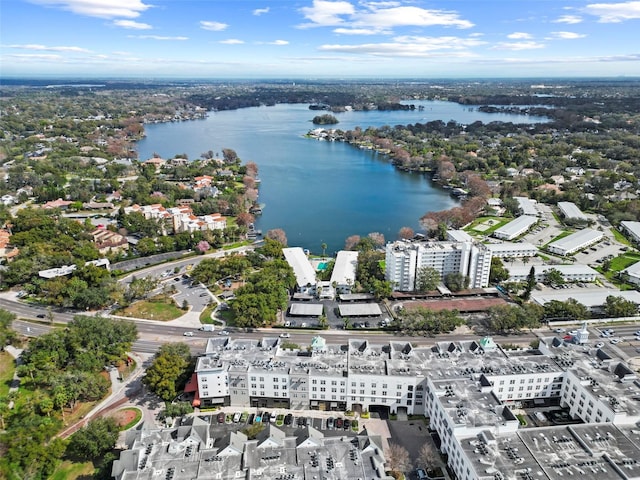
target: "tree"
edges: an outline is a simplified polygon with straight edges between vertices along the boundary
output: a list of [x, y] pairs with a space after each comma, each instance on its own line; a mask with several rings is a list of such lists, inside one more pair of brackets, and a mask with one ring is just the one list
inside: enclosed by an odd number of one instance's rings
[[250, 224], [254, 223], [255, 219], [254, 215], [251, 214], [246, 212], [243, 212], [238, 214], [236, 218], [236, 222], [238, 226], [246, 227]]
[[405, 226], [400, 229], [398, 233], [398, 238], [403, 239], [409, 240], [412, 239], [415, 235], [415, 233], [413, 229]]
[[379, 248], [385, 245], [385, 239], [384, 234], [383, 234], [379, 232], [372, 232], [368, 234], [368, 237], [372, 242], [375, 248]]
[[491, 260], [490, 274], [489, 279], [490, 283], [496, 284], [508, 279], [510, 275], [508, 270], [505, 268], [501, 258], [493, 256]]
[[440, 458], [438, 454], [434, 450], [432, 446], [429, 442], [425, 442], [421, 447], [419, 451], [418, 456], [417, 462], [419, 467], [425, 466], [427, 470], [431, 470], [435, 469], [438, 465]]
[[416, 273], [415, 290], [419, 292], [424, 292], [431, 291], [436, 289], [440, 283], [441, 279], [440, 273], [435, 268], [429, 267], [420, 267]]
[[400, 445], [393, 442], [389, 442], [386, 459], [390, 470], [394, 472], [404, 473], [411, 468], [411, 464], [408, 451]]
[[547, 270], [544, 274], [544, 283], [547, 285], [561, 285], [565, 283], [564, 277], [560, 271], [554, 268]]
[[445, 275], [444, 280], [445, 284], [451, 291], [456, 292], [467, 289], [469, 285], [470, 281], [469, 277], [458, 272], [456, 273], [449, 273]]
[[275, 241], [279, 243], [283, 247], [287, 247], [287, 237], [285, 231], [281, 229], [272, 229], [267, 231], [265, 237]]
[[186, 381], [190, 372], [191, 358], [189, 347], [183, 343], [171, 343], [162, 345], [156, 354], [142, 381], [156, 394], [165, 401], [169, 401], [173, 400]]
[[324, 242], [321, 243], [322, 255], [325, 256], [326, 256], [326, 254], [327, 244]]
[[609, 295], [606, 299], [604, 307], [605, 314], [610, 318], [617, 317], [629, 317], [637, 315], [638, 311], [638, 307], [635, 302], [613, 295]]
[[356, 247], [362, 238], [358, 235], [353, 235], [348, 237], [345, 241], [345, 250], [355, 250]]
[[588, 308], [574, 299], [571, 298], [566, 301], [552, 300], [544, 304], [544, 318], [548, 320], [565, 319], [581, 320], [590, 318], [590, 313]]
[[118, 438], [119, 432], [119, 427], [116, 421], [111, 417], [102, 417], [91, 421], [88, 425], [74, 433], [71, 438], [67, 450], [68, 454], [83, 460], [91, 460], [98, 459], [114, 448]]
[[202, 240], [196, 245], [196, 249], [203, 254], [210, 250], [211, 248], [210, 244], [207, 241], [203, 240]]

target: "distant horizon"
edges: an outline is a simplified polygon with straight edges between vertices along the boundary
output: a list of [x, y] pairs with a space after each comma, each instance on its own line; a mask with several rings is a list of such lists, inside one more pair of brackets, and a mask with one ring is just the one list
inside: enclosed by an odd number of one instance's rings
[[2, 4], [0, 56], [3, 77], [160, 78], [428, 78], [591, 78], [595, 77], [640, 76], [640, 53], [637, 48], [640, 19], [640, 0], [565, 0], [541, 2], [537, 0], [381, 0], [302, 0], [296, 1], [224, 0], [8, 0]]
[[34, 75], [0, 75], [0, 87], [4, 80], [17, 81], [21, 80], [28, 81], [59, 81], [66, 80], [98, 82], [103, 81], [146, 81], [150, 82], [159, 81], [190, 82], [207, 81], [212, 82], [233, 81], [242, 82], [265, 81], [276, 81], [281, 82], [298, 81], [309, 83], [316, 81], [334, 82], [347, 81], [370, 81], [374, 80], [408, 82], [447, 81], [523, 81], [527, 80], [536, 81], [546, 80], [551, 81], [574, 80], [640, 80], [640, 75], [601, 75], [569, 76], [565, 75], [559, 76], [485, 76], [457, 76], [410, 77], [369, 75], [353, 76], [316, 76], [312, 77], [304, 76], [283, 76], [279, 77], [257, 76], [234, 77], [188, 76], [149, 76], [132, 74], [128, 76], [84, 76], [76, 74], [43, 74]]

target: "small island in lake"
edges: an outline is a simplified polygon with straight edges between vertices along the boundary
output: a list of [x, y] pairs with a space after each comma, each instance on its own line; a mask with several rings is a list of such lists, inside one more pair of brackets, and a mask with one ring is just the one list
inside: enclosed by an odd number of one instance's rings
[[337, 124], [339, 123], [338, 119], [334, 116], [330, 114], [322, 114], [324, 115], [319, 115], [314, 117], [312, 121], [314, 125], [326, 125]]

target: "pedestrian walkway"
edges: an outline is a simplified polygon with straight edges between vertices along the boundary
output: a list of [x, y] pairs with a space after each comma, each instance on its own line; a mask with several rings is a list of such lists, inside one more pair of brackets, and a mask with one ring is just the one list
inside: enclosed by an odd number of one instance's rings
[[[14, 359], [16, 363], [16, 366], [19, 366], [22, 362], [20, 357], [23, 351], [24, 350], [15, 347], [11, 345], [6, 345], [5, 349]], [[19, 376], [17, 374], [17, 369], [15, 369], [13, 377], [9, 389], [9, 393], [16, 392], [19, 390], [20, 380]]]

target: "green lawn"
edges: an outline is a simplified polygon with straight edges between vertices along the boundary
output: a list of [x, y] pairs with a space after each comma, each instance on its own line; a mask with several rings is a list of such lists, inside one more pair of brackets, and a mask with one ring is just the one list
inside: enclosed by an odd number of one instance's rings
[[6, 397], [8, 393], [11, 380], [12, 380], [15, 369], [15, 363], [13, 357], [9, 353], [2, 351], [4, 352], [0, 352], [0, 397]]
[[162, 321], [170, 321], [184, 315], [185, 311], [177, 307], [171, 299], [162, 298], [164, 299], [154, 299], [139, 301], [123, 309], [117, 310], [116, 315], [135, 318], [148, 319]]
[[92, 462], [74, 463], [67, 461], [63, 461], [50, 478], [50, 480], [71, 480], [91, 478], [95, 470]]
[[624, 245], [633, 247], [632, 243], [623, 235], [623, 234], [613, 227], [609, 229], [613, 234], [616, 241]]
[[552, 239], [546, 244], [544, 246], [546, 247], [547, 245], [570, 235], [575, 232], [571, 231], [564, 231], [557, 236]]
[[625, 253], [621, 255], [612, 259], [611, 261], [610, 270], [616, 272], [618, 272], [622, 270], [639, 261], [640, 261], [640, 254], [636, 253]]
[[[480, 217], [473, 221], [469, 227], [463, 228], [465, 232], [475, 235], [484, 235], [488, 236], [496, 230], [506, 224], [513, 220], [513, 218], [508, 218], [488, 216], [483, 216], [485, 217]], [[487, 221], [491, 223], [491, 225], [486, 225]]]

